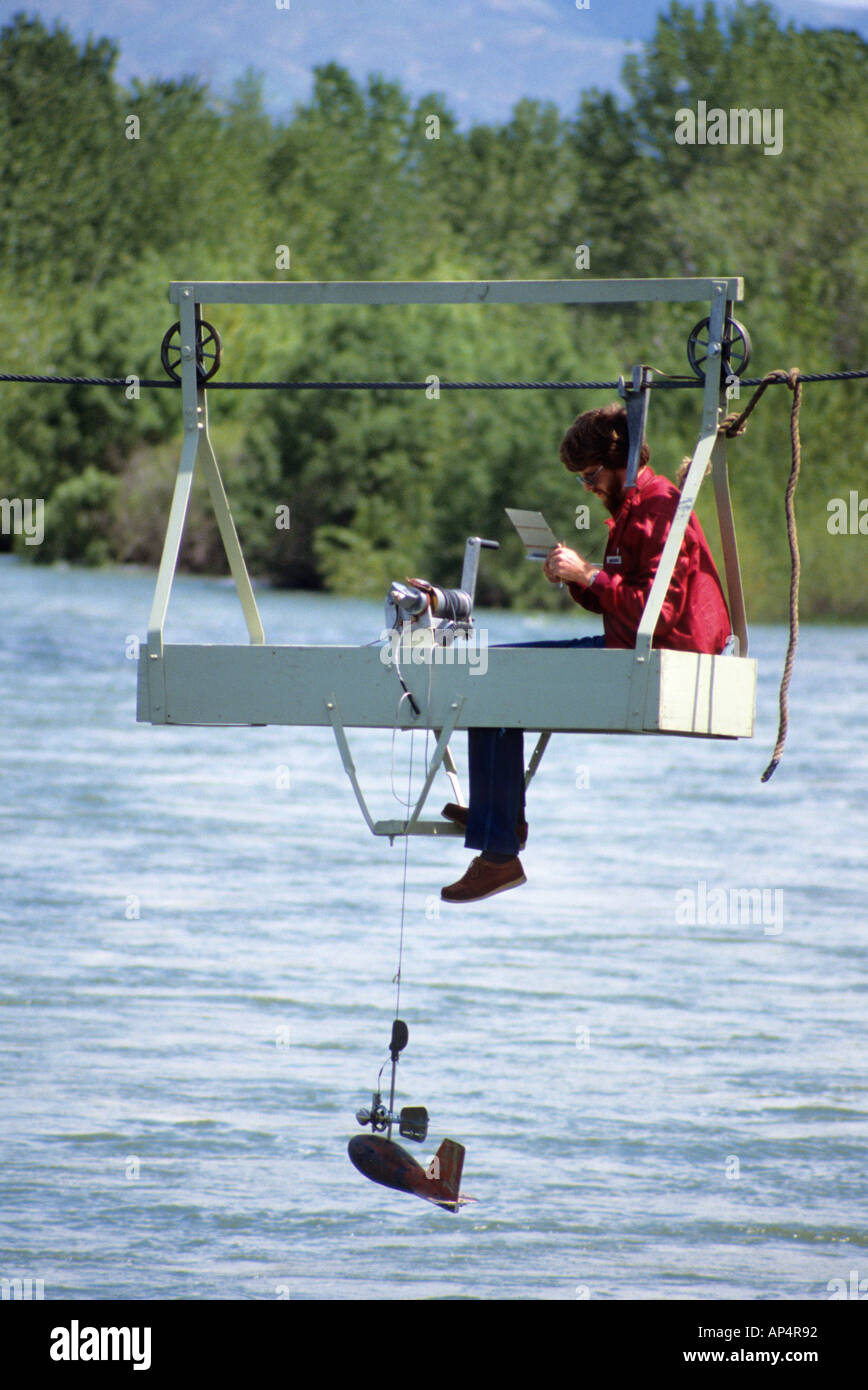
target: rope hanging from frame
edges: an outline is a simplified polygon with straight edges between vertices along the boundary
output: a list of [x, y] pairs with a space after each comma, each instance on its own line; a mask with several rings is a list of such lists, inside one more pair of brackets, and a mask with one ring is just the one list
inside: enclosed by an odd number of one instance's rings
[[794, 498], [800, 470], [801, 452], [799, 421], [802, 376], [798, 368], [794, 367], [790, 371], [776, 370], [766, 375], [742, 412], [731, 414], [718, 426], [718, 433], [728, 438], [734, 438], [744, 434], [747, 420], [769, 385], [786, 384], [793, 394], [790, 418], [791, 448], [791, 464], [785, 497], [785, 508], [791, 563], [791, 572], [789, 596], [789, 633], [787, 650], [779, 695], [779, 725], [777, 738], [772, 757], [761, 778], [763, 784], [771, 778], [781, 759], [788, 728], [788, 694], [799, 630], [798, 607], [800, 572], [800, 560], [794, 506]]

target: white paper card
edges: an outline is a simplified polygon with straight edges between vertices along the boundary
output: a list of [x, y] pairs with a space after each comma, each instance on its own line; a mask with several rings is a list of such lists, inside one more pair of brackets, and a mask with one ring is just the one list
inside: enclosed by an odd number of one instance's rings
[[557, 538], [551, 530], [541, 512], [518, 509], [506, 508], [506, 512], [527, 550], [527, 558], [536, 561], [544, 561], [551, 548], [559, 543]]

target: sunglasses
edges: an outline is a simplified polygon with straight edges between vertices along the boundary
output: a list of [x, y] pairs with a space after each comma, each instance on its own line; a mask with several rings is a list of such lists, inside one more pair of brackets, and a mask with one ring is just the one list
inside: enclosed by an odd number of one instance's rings
[[605, 465], [601, 465], [591, 472], [579, 472], [577, 475], [578, 480], [587, 488], [593, 487], [600, 475], [604, 469]]

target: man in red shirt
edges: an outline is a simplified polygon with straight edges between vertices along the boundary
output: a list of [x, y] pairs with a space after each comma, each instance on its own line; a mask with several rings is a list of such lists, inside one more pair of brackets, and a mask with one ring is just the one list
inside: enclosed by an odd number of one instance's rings
[[[634, 648], [638, 626], [680, 498], [679, 488], [646, 465], [651, 451], [643, 444], [636, 489], [625, 493], [627, 442], [625, 409], [616, 404], [578, 416], [561, 443], [560, 456], [566, 468], [579, 476], [586, 487], [600, 497], [613, 517], [606, 522], [610, 532], [602, 566], [593, 565], [562, 545], [553, 548], [545, 564], [545, 574], [552, 582], [565, 581], [574, 600], [590, 611], [603, 614], [606, 647]], [[695, 514], [691, 515], [654, 635], [653, 646], [720, 654], [730, 634], [730, 619], [720, 580], [706, 539]]]
[[[604, 638], [527, 645], [597, 645], [633, 649], [641, 617], [680, 498], [679, 488], [648, 466], [649, 448], [643, 443], [636, 488], [625, 491], [628, 446], [627, 417], [623, 405], [614, 404], [579, 415], [562, 440], [559, 458], [602, 501], [612, 515], [603, 565], [594, 564], [563, 544], [552, 548], [544, 564], [545, 577], [552, 583], [564, 582], [576, 603], [603, 616]], [[527, 836], [524, 806], [522, 730], [473, 729], [469, 731], [470, 808], [449, 804], [442, 814], [467, 828], [465, 846], [481, 850], [462, 879], [440, 891], [445, 902], [474, 902], [527, 881], [517, 853]], [[653, 646], [720, 654], [731, 632], [728, 609], [713, 559], [699, 521], [691, 515], [653, 637]]]

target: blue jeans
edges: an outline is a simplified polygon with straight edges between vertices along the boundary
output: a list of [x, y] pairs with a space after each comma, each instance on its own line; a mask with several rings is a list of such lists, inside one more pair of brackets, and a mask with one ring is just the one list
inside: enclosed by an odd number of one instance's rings
[[[519, 842], [516, 825], [525, 813], [523, 730], [510, 728], [472, 728], [468, 730], [469, 808], [465, 847], [512, 857], [518, 854]], [[503, 644], [512, 647], [568, 648], [573, 647], [602, 647], [606, 644], [603, 635], [587, 638]]]

